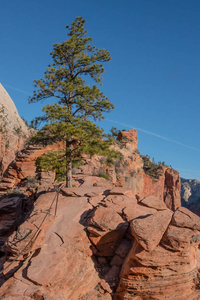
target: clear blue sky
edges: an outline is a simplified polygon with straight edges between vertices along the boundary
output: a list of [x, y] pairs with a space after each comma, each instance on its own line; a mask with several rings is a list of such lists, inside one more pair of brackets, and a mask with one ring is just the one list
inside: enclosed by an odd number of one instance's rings
[[51, 53], [53, 43], [60, 42], [67, 39], [67, 31], [65, 26], [73, 21], [77, 15], [86, 19], [86, 28], [94, 43], [99, 48], [105, 48], [111, 52], [112, 61], [106, 64], [102, 90], [116, 107], [112, 113], [105, 115], [106, 119], [100, 123], [107, 132], [113, 125], [121, 129], [138, 128], [139, 142], [139, 149], [142, 154], [148, 154], [157, 161], [164, 161], [179, 171], [182, 177], [200, 180], [200, 100], [200, 0], [194, 0], [61, 0], [36, 0], [32, 1], [22, 0], [9, 0], [0, 2], [0, 39], [1, 43], [0, 54], [0, 68], [1, 72], [0, 81], [5, 87], [15, 103], [20, 115], [25, 117], [28, 121], [41, 114], [41, 107], [47, 103], [37, 104], [28, 104], [28, 96], [32, 95], [34, 79], [42, 78], [47, 65], [51, 62]]

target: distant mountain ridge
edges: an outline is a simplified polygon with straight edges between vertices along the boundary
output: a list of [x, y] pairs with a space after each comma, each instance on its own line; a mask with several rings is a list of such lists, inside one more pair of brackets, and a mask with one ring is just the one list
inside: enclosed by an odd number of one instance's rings
[[199, 181], [195, 179], [187, 179], [181, 178], [181, 201], [182, 205], [198, 215], [200, 215], [200, 181]]

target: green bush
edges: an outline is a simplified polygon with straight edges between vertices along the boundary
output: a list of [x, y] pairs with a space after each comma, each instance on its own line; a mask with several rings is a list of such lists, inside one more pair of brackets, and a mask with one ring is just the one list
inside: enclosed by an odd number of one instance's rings
[[108, 176], [109, 175], [103, 172], [102, 172], [98, 174], [98, 176], [106, 179], [106, 180], [110, 180], [110, 177]]
[[153, 180], [158, 180], [161, 175], [162, 175], [162, 171], [161, 166], [160, 164], [157, 164], [152, 161], [148, 155], [144, 156], [146, 155], [141, 155], [142, 160], [143, 158], [143, 163], [144, 163], [143, 167], [145, 174], [149, 175]]

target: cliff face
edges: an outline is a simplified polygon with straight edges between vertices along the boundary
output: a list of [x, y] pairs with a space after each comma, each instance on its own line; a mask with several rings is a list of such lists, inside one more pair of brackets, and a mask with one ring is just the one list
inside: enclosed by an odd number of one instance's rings
[[189, 180], [181, 178], [181, 200], [182, 206], [186, 207], [193, 212], [200, 216], [200, 182], [197, 180]]
[[0, 146], [0, 176], [2, 175], [8, 166], [15, 158], [17, 152], [21, 150], [24, 146], [25, 140], [29, 136], [29, 132], [27, 127], [24, 122], [20, 117], [18, 113], [14, 103], [6, 91], [0, 83]]
[[157, 166], [151, 162], [151, 161], [148, 157], [146, 165], [146, 157], [141, 156], [137, 147], [138, 141], [137, 132], [135, 129], [120, 132], [117, 140], [119, 145], [114, 148], [121, 153], [121, 158], [115, 162], [113, 166], [109, 166], [105, 163], [101, 165], [102, 159], [95, 156], [92, 160], [85, 158], [85, 165], [78, 168], [78, 171], [90, 175], [97, 175], [102, 172], [106, 173], [114, 184], [119, 187], [130, 188], [135, 195], [139, 198], [145, 196], [154, 195], [165, 202], [168, 208], [174, 210], [180, 206], [181, 206], [180, 189], [180, 177], [178, 172], [169, 167], [161, 165]]

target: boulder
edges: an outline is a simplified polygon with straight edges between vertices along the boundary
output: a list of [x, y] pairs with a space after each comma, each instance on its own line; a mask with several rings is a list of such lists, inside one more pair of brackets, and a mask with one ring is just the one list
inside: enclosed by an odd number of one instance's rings
[[163, 199], [160, 199], [154, 196], [155, 195], [151, 195], [147, 197], [146, 197], [139, 201], [139, 204], [145, 205], [145, 206], [156, 209], [157, 210], [166, 210], [167, 208], [166, 204], [161, 200]]
[[140, 216], [132, 220], [130, 224], [132, 233], [138, 242], [145, 250], [150, 251], [154, 250], [156, 247], [160, 242], [164, 233], [167, 229], [172, 217], [173, 213], [172, 211], [168, 210], [164, 210], [162, 211], [158, 211], [153, 214], [149, 214], [145, 216]]
[[95, 246], [94, 251], [95, 255], [102, 256], [113, 256], [117, 247], [119, 246], [122, 239], [128, 227], [128, 223], [123, 221], [123, 219], [112, 209], [99, 206], [93, 213], [90, 217], [88, 224], [87, 230], [89, 231], [89, 237], [91, 241]]
[[138, 218], [142, 218], [141, 219], [146, 217], [152, 215], [157, 212], [157, 210], [152, 208], [147, 207], [142, 205], [136, 204], [138, 205], [134, 205], [126, 207], [123, 210], [123, 214], [125, 219], [130, 222], [131, 221], [134, 219]]
[[182, 228], [171, 225], [170, 225], [167, 230], [162, 239], [161, 244], [167, 249], [174, 251], [181, 251], [190, 249], [192, 243], [200, 243], [200, 231], [188, 229], [189, 228]]
[[182, 207], [179, 207], [175, 212], [172, 219], [172, 224], [179, 227], [192, 229], [195, 230], [200, 230], [200, 218], [195, 214], [190, 211], [186, 208]]

